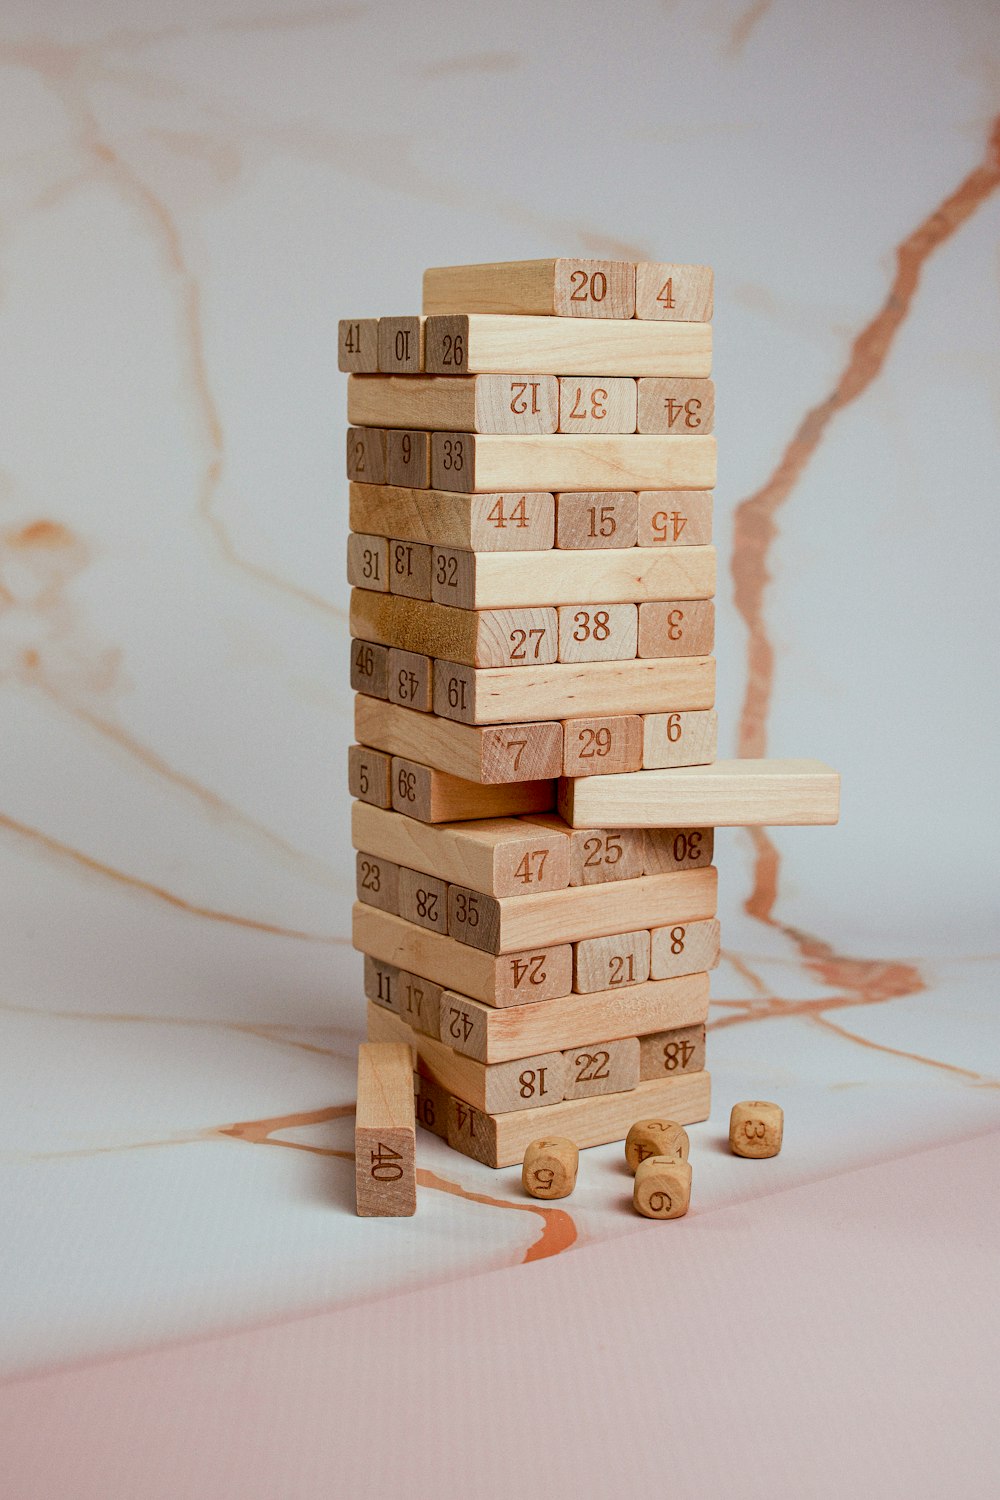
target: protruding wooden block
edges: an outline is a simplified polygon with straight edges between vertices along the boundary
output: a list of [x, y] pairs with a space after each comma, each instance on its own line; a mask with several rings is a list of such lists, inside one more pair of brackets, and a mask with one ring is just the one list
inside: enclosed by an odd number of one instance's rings
[[430, 484], [430, 433], [426, 431], [389, 429], [386, 438], [386, 474], [388, 487], [427, 489]]
[[531, 1142], [525, 1152], [522, 1168], [522, 1185], [526, 1193], [537, 1199], [550, 1200], [565, 1198], [571, 1194], [575, 1186], [578, 1172], [579, 1152], [574, 1142], [565, 1137], [551, 1136]]
[[665, 1157], [648, 1157], [636, 1169], [633, 1196], [633, 1205], [638, 1213], [647, 1218], [663, 1220], [680, 1218], [687, 1213], [690, 1203], [692, 1170], [688, 1162], [672, 1160]]
[[638, 608], [638, 656], [661, 658], [694, 655], [709, 655], [714, 648], [715, 626], [715, 606], [712, 600], [643, 603]]
[[635, 311], [635, 268], [631, 262], [593, 259], [558, 258], [529, 261], [429, 268], [423, 275], [423, 305], [425, 314], [478, 313], [548, 315], [582, 318], [629, 319]]
[[714, 829], [652, 829], [645, 832], [644, 873], [665, 873], [672, 870], [692, 868], [712, 863], [714, 851]]
[[638, 432], [643, 433], [712, 433], [714, 425], [715, 386], [713, 381], [666, 378], [646, 378], [638, 381]]
[[695, 656], [678, 658], [535, 665], [477, 669], [459, 663], [437, 660], [434, 672], [434, 712], [439, 716], [470, 724], [491, 724], [538, 720], [547, 713], [574, 723], [574, 739], [566, 741], [566, 775], [578, 774], [568, 766], [579, 762], [585, 775], [588, 759], [600, 766], [603, 773], [620, 752], [636, 768], [641, 762], [642, 729], [637, 719], [610, 740], [582, 735], [579, 718], [607, 727], [610, 718], [712, 707], [715, 689], [715, 661], [711, 656]]
[[689, 1138], [682, 1124], [676, 1118], [640, 1118], [629, 1128], [625, 1142], [625, 1157], [629, 1170], [634, 1174], [641, 1162], [651, 1157], [661, 1157], [672, 1160], [687, 1160], [689, 1153]]
[[635, 434], [637, 419], [637, 381], [627, 377], [580, 376], [559, 378], [559, 432], [568, 434], [588, 432], [622, 434]]
[[713, 493], [707, 490], [685, 490], [663, 491], [640, 491], [638, 498], [637, 545], [643, 548], [706, 545], [712, 542], [712, 521]]
[[660, 324], [625, 320], [556, 322], [550, 317], [482, 314], [431, 316], [425, 327], [426, 369], [432, 373], [459, 375], [479, 372], [564, 374], [569, 369], [579, 375], [616, 376], [681, 376], [706, 379], [711, 373], [712, 329], [706, 322]]
[[347, 556], [348, 561], [347, 572], [348, 580], [352, 586], [379, 593], [389, 591], [389, 541], [378, 535], [352, 533], [348, 535]]
[[[390, 754], [411, 757], [419, 763], [464, 780], [490, 786], [508, 785], [510, 796], [506, 799], [496, 798], [485, 811], [464, 816], [494, 816], [547, 810], [554, 804], [554, 783], [540, 783], [561, 773], [563, 762], [563, 731], [560, 723], [531, 723], [502, 725], [488, 728], [458, 724], [432, 716], [415, 715], [398, 707], [360, 694], [355, 697], [355, 737], [362, 743]], [[515, 794], [511, 783], [530, 783], [523, 791]], [[426, 821], [457, 820], [458, 813], [448, 812], [443, 819], [435, 818]]]
[[650, 930], [641, 930], [574, 942], [574, 992], [591, 993], [645, 982], [649, 977], [650, 953]]
[[350, 484], [350, 523], [352, 530], [467, 550], [504, 553], [509, 552], [543, 551], [552, 547], [554, 537], [554, 499], [550, 492], [505, 492], [474, 495], [409, 487]]
[[638, 768], [642, 762], [642, 719], [632, 714], [568, 720], [564, 721], [564, 776], [569, 777], [612, 774]]
[[351, 639], [351, 666], [350, 681], [352, 689], [383, 700], [387, 698], [388, 684], [388, 647], [362, 639]]
[[635, 604], [594, 605], [578, 605], [560, 606], [558, 610], [558, 638], [559, 660], [565, 662], [580, 662], [604, 660], [627, 660], [636, 658], [638, 637], [638, 608]]
[[415, 1108], [417, 1121], [423, 1128], [445, 1140], [447, 1139], [447, 1114], [449, 1097], [446, 1091], [430, 1079], [415, 1075]]
[[[399, 865], [437, 875], [445, 881], [497, 896], [512, 896], [567, 888], [569, 884], [572, 839], [569, 833], [516, 818], [498, 817], [466, 822], [458, 821], [431, 826], [400, 814], [356, 803], [352, 808], [352, 841], [355, 847], [385, 858], [392, 853]], [[398, 761], [400, 768], [413, 764]]]
[[644, 262], [636, 265], [636, 318], [644, 320], [671, 320], [704, 323], [710, 322], [713, 312], [713, 270], [709, 266]]
[[424, 367], [424, 338], [423, 333], [425, 320], [424, 316], [392, 316], [378, 318], [378, 370], [387, 374], [408, 375], [418, 374]]
[[559, 386], [554, 374], [487, 374], [475, 375], [433, 375], [416, 378], [356, 377], [348, 383], [348, 414], [350, 422], [364, 427], [417, 429], [452, 433], [457, 432], [555, 434], [559, 417]]
[[387, 480], [386, 465], [386, 432], [382, 428], [352, 426], [347, 429], [347, 476], [349, 480], [369, 484], [385, 484]]
[[400, 1015], [400, 997], [399, 988], [400, 972], [395, 966], [381, 962], [364, 954], [364, 991], [366, 998], [388, 1010]]
[[[558, 617], [555, 609], [463, 610], [423, 600], [404, 600], [396, 596], [354, 589], [350, 603], [350, 628], [356, 637], [475, 667], [542, 665], [556, 662], [558, 650]], [[397, 547], [413, 545], [391, 543], [389, 560]]]
[[586, 777], [561, 784], [559, 810], [565, 820], [576, 827], [604, 827], [614, 824], [642, 827], [819, 825], [836, 823], [839, 810], [839, 775], [818, 760], [721, 760], [709, 765], [639, 772], [621, 776]]
[[634, 1089], [639, 1084], [639, 1040], [633, 1037], [570, 1049], [564, 1053], [566, 1063], [565, 1098], [572, 1099], [623, 1092]]
[[563, 549], [512, 556], [435, 548], [432, 597], [439, 602], [466, 609], [484, 609], [564, 605], [584, 600], [591, 605], [664, 599], [708, 599], [715, 593], [715, 549], [710, 547], [679, 548], [627, 548], [595, 552]]
[[387, 1007], [393, 1010], [417, 1032], [435, 1038], [439, 1038], [441, 986], [405, 971], [398, 971], [396, 992], [398, 999], [397, 1005]]
[[715, 918], [676, 924], [652, 927], [651, 934], [650, 977], [655, 980], [668, 979], [684, 975], [706, 972], [718, 965], [720, 954], [720, 924]]
[[364, 1043], [359, 1047], [355, 1147], [357, 1210], [359, 1216], [410, 1216], [416, 1211], [415, 1143], [415, 1116], [411, 1050], [405, 1043]]
[[348, 785], [351, 796], [377, 807], [384, 808], [391, 806], [391, 756], [361, 745], [351, 745], [348, 752]]
[[733, 1106], [730, 1119], [729, 1140], [731, 1151], [738, 1156], [755, 1159], [771, 1158], [781, 1151], [783, 1132], [783, 1112], [780, 1106], [768, 1101], [754, 1100], [740, 1102]]
[[361, 852], [356, 856], [356, 884], [358, 900], [387, 912], [399, 914], [399, 867], [391, 861]]
[[556, 512], [555, 547], [561, 550], [580, 551], [633, 548], [637, 540], [637, 495], [635, 491], [580, 491], [558, 493], [555, 498]]
[[433, 664], [431, 658], [415, 652], [393, 648], [389, 651], [387, 663], [387, 696], [389, 703], [423, 713], [430, 713], [433, 701]]
[[675, 1030], [649, 1034], [639, 1037], [640, 1059], [640, 1079], [645, 1080], [686, 1072], [701, 1071], [705, 1066], [705, 1027], [703, 1024]]
[[431, 597], [431, 574], [432, 548], [428, 545], [394, 540], [389, 543], [389, 585], [391, 594], [421, 601], [429, 601]]
[[375, 372], [378, 368], [378, 318], [365, 318], [361, 319], [340, 319], [338, 325], [338, 369], [344, 372]]
[[[716, 481], [716, 453], [714, 436], [612, 435], [608, 434], [500, 435], [465, 432], [433, 432], [431, 440], [431, 476], [433, 487], [468, 492], [518, 489], [562, 491], [579, 490], [641, 490], [656, 487], [710, 489]], [[369, 476], [350, 473], [351, 479]], [[378, 429], [350, 429], [371, 432]]]
[[718, 721], [716, 710], [643, 715], [643, 735], [642, 764], [644, 769], [662, 769], [712, 763], [717, 755]]
[[448, 887], [446, 882], [432, 875], [403, 868], [399, 872], [398, 903], [398, 915], [403, 919], [420, 927], [439, 934], [448, 933]]

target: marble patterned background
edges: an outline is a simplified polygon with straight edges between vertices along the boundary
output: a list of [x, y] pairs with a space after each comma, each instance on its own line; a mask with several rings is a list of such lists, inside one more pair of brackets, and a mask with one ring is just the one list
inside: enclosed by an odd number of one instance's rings
[[[631, 1382], [681, 1381], [704, 1459], [674, 1460], [673, 1494], [840, 1494], [852, 1475], [871, 1492], [995, 1494], [996, 1456], [985, 1441], [988, 1278], [983, 1263], [998, 1106], [996, 489], [1000, 438], [1000, 14], [988, 1], [636, 0], [631, 6], [425, 3], [253, 4], [230, 0], [7, 0], [0, 22], [0, 694], [0, 1025], [2, 1029], [0, 1428], [16, 1496], [309, 1496], [340, 1481], [354, 1494], [429, 1493], [441, 1468], [480, 1495], [613, 1494], [663, 1477], [662, 1454], [630, 1438]], [[845, 776], [840, 827], [718, 838], [725, 959], [713, 981], [714, 1119], [696, 1134], [697, 1211], [667, 1236], [628, 1213], [617, 1147], [588, 1153], [577, 1194], [559, 1209], [521, 1198], [515, 1172], [491, 1173], [422, 1137], [420, 1214], [389, 1226], [352, 1216], [353, 1055], [361, 1030], [360, 963], [349, 948], [344, 382], [334, 366], [338, 316], [417, 311], [424, 265], [563, 253], [710, 261], [716, 268], [720, 712], [725, 753], [820, 756]], [[544, 1488], [489, 1425], [488, 1368], [526, 1423], [538, 1400], [571, 1402], [595, 1422], [583, 1447], [557, 1439]], [[756, 1093], [782, 1100], [788, 1120], [783, 1156], [749, 1170], [719, 1149], [731, 1100]], [[764, 1428], [730, 1391], [732, 1348], [768, 1371]], [[420, 1399], [388, 1436], [378, 1413], [392, 1351]], [[850, 1436], [850, 1457], [819, 1465], [833, 1416]], [[623, 1300], [593, 1338], [580, 1306]], [[819, 1284], [844, 1320], [832, 1334], [810, 1297]], [[677, 1307], [662, 1262], [702, 1294]], [[935, 1372], [918, 1390], [905, 1372], [931, 1349]], [[549, 1358], [519, 1349], [529, 1319]]]

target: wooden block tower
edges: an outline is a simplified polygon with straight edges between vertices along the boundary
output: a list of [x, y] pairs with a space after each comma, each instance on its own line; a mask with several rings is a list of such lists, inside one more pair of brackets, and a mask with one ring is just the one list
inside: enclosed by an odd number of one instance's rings
[[350, 483], [351, 682], [357, 694], [349, 773], [358, 882], [352, 934], [364, 957], [369, 1040], [408, 1042], [417, 1067], [417, 1120], [457, 1149], [495, 1168], [519, 1162], [532, 1139], [558, 1133], [582, 1147], [623, 1139], [634, 1121], [653, 1114], [686, 1124], [707, 1118], [711, 1096], [704, 1054], [710, 971], [720, 956], [712, 830], [722, 824], [836, 822], [838, 777], [818, 762], [716, 762], [714, 639], [712, 273], [707, 266], [559, 259], [427, 270], [421, 316], [342, 320], [339, 367], [348, 372], [347, 472]]

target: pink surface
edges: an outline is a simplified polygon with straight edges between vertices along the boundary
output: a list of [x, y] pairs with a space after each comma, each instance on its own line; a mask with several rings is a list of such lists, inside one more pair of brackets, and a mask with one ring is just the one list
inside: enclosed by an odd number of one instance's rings
[[996, 1430], [997, 1282], [993, 1224], [1000, 1134], [991, 1134], [706, 1213], [548, 1261], [235, 1335], [8, 1384], [0, 1393], [0, 1439], [7, 1496], [40, 1497], [287, 1500], [324, 1495], [530, 1497], [638, 1495], [653, 1490], [671, 1497], [880, 1496], [995, 1496], [1000, 1476]]

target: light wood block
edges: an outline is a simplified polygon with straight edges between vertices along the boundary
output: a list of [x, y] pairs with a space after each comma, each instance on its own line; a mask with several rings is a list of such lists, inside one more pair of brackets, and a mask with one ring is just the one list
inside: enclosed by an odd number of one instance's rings
[[575, 993], [563, 997], [497, 1008], [450, 990], [443, 991], [440, 1006], [440, 1037], [455, 1049], [485, 1062], [500, 1062], [555, 1049], [586, 1045], [596, 1040], [610, 1040], [704, 1024], [709, 1009], [709, 982], [706, 973], [583, 995]]
[[347, 430], [347, 476], [349, 480], [369, 484], [383, 484], [387, 483], [386, 460], [386, 433], [384, 429], [370, 427], [350, 426]]
[[537, 1199], [554, 1200], [569, 1197], [575, 1186], [578, 1172], [579, 1152], [575, 1143], [566, 1137], [552, 1136], [531, 1142], [525, 1152], [522, 1167], [522, 1185], [526, 1193]]
[[387, 697], [390, 704], [423, 713], [430, 713], [433, 701], [433, 662], [428, 656], [410, 651], [393, 648], [388, 652], [387, 673]]
[[445, 934], [448, 929], [448, 887], [446, 882], [432, 875], [403, 868], [399, 872], [398, 897], [398, 914], [402, 919], [434, 933]]
[[438, 375], [400, 378], [361, 376], [348, 380], [348, 421], [364, 427], [421, 429], [438, 431], [504, 434], [555, 434], [558, 428], [560, 395], [558, 378], [552, 374], [535, 375], [484, 374], [460, 376]]
[[568, 720], [564, 724], [564, 776], [569, 777], [620, 773], [640, 768], [642, 757], [642, 719], [636, 716], [622, 715]]
[[400, 1014], [400, 1001], [399, 988], [400, 972], [395, 966], [380, 962], [364, 954], [364, 991], [366, 998], [385, 1009]]
[[[600, 433], [510, 436], [467, 432], [433, 432], [431, 439], [431, 476], [433, 487], [471, 492], [519, 489], [560, 491], [577, 490], [636, 490], [659, 488], [710, 489], [716, 482], [716, 450], [713, 436], [612, 435]], [[372, 432], [380, 429], [355, 429], [351, 432]], [[352, 472], [349, 478], [366, 478]]]
[[646, 603], [638, 606], [638, 657], [664, 658], [673, 656], [708, 655], [714, 649], [715, 629], [715, 606], [712, 600], [672, 601]]
[[580, 376], [559, 378], [558, 401], [559, 406], [558, 431], [565, 434], [588, 433], [632, 434], [636, 432], [637, 418], [637, 381], [627, 377]]
[[[495, 1006], [519, 1005], [570, 994], [572, 983], [572, 950], [568, 943], [496, 957], [386, 913], [357, 902], [353, 908], [353, 942], [356, 949], [453, 990]], [[442, 1018], [442, 1039], [448, 1042]]]
[[711, 380], [694, 380], [670, 378], [646, 378], [638, 381], [637, 431], [643, 433], [709, 434], [714, 428], [715, 386]]
[[661, 324], [622, 320], [593, 321], [589, 320], [555, 321], [550, 317], [454, 314], [430, 317], [425, 327], [426, 367], [430, 373], [461, 375], [481, 372], [518, 373], [528, 371], [560, 375], [570, 370], [578, 375], [617, 376], [680, 376], [703, 379], [711, 375], [712, 329], [708, 322]]
[[424, 369], [424, 331], [425, 317], [417, 315], [381, 317], [378, 321], [378, 370], [387, 374], [402, 375], [416, 375]]
[[425, 1129], [447, 1141], [447, 1126], [448, 1094], [430, 1079], [415, 1075], [415, 1109], [417, 1122]]
[[551, 492], [505, 492], [476, 495], [409, 487], [350, 484], [350, 525], [355, 531], [473, 551], [506, 552], [543, 551], [553, 546], [555, 505]]
[[591, 993], [646, 982], [649, 978], [650, 956], [650, 934], [647, 929], [585, 940], [574, 943], [574, 992]]
[[610, 549], [632, 548], [636, 545], [638, 525], [638, 499], [635, 491], [581, 491], [558, 493], [555, 498], [556, 512], [555, 546], [562, 550], [581, 551], [600, 551]]
[[338, 325], [338, 369], [344, 372], [373, 372], [378, 370], [378, 318], [373, 318], [359, 319], [340, 319]]
[[357, 1211], [359, 1216], [410, 1216], [416, 1211], [415, 1138], [415, 1110], [410, 1050], [404, 1043], [364, 1043], [359, 1047], [355, 1145]]
[[691, 1194], [692, 1170], [688, 1162], [672, 1160], [662, 1157], [650, 1157], [641, 1163], [636, 1171], [633, 1194], [633, 1205], [637, 1213], [649, 1219], [666, 1220], [680, 1218], [688, 1212]]
[[598, 552], [562, 550], [512, 555], [439, 548], [435, 549], [432, 594], [435, 601], [466, 609], [558, 606], [584, 600], [591, 605], [664, 599], [709, 599], [715, 594], [716, 556], [714, 547], [608, 549]]
[[686, 1072], [701, 1071], [705, 1066], [705, 1025], [700, 1025], [676, 1030], [649, 1034], [639, 1038], [640, 1060], [640, 1079], [645, 1080]]
[[558, 642], [559, 660], [565, 662], [581, 662], [601, 660], [628, 660], [636, 658], [638, 638], [638, 608], [634, 603], [597, 606], [569, 605], [558, 608]]
[[[531, 783], [530, 788], [499, 805], [495, 802], [486, 810], [465, 816], [491, 816], [546, 810], [554, 804], [554, 785], [539, 787], [539, 781], [559, 775], [563, 764], [563, 730], [559, 723], [511, 724], [490, 728], [462, 725], [433, 716], [420, 716], [359, 694], [355, 699], [355, 735], [361, 744], [407, 758], [462, 779], [485, 785]], [[526, 799], [526, 805], [516, 806], [518, 795]], [[450, 812], [443, 820], [455, 820], [458, 815]]]
[[356, 856], [356, 887], [358, 900], [388, 912], [399, 914], [399, 885], [400, 869], [394, 862], [361, 852]]
[[716, 967], [720, 956], [720, 923], [714, 919], [652, 927], [651, 932], [650, 977], [655, 980], [665, 980], [691, 974], [706, 972]]
[[712, 540], [712, 522], [713, 496], [711, 491], [704, 490], [640, 491], [637, 497], [637, 545], [644, 548], [709, 545]]
[[564, 1089], [564, 1098], [577, 1099], [600, 1095], [615, 1094], [634, 1089], [639, 1084], [639, 1043], [636, 1037], [568, 1049], [564, 1054], [566, 1067]]
[[405, 971], [398, 971], [397, 992], [399, 1005], [387, 1007], [393, 1010], [417, 1032], [435, 1039], [439, 1038], [440, 1004], [443, 991], [441, 986]]
[[[350, 602], [350, 630], [358, 637], [397, 647], [406, 646], [425, 655], [477, 667], [549, 664], [557, 660], [559, 625], [556, 609], [537, 608], [488, 611], [461, 610], [451, 606], [355, 589]], [[389, 552], [401, 545], [412, 545], [392, 543]]]
[[687, 1161], [689, 1154], [689, 1139], [683, 1123], [675, 1117], [665, 1118], [643, 1118], [636, 1120], [629, 1130], [625, 1140], [625, 1157], [628, 1168], [634, 1174], [641, 1163], [650, 1158], [660, 1157], [670, 1160]]
[[400, 757], [391, 757], [391, 805], [397, 813], [405, 814], [409, 820], [432, 825], [474, 819], [512, 816], [525, 810], [525, 803], [545, 807], [551, 804], [553, 783], [546, 781], [485, 785], [468, 781]]
[[714, 761], [717, 753], [718, 719], [715, 710], [645, 715], [643, 721], [642, 765], [644, 769], [662, 769], [707, 764]]
[[388, 486], [427, 489], [430, 484], [430, 432], [408, 429], [400, 430], [388, 429], [386, 439], [386, 476]]
[[640, 830], [571, 830], [557, 814], [531, 814], [522, 819], [556, 834], [561, 832], [568, 838], [570, 850], [569, 886], [590, 885], [615, 880], [630, 880], [647, 873], [663, 873], [645, 867], [646, 859], [645, 834]]
[[[440, 659], [435, 663], [433, 707], [436, 715], [468, 724], [507, 724], [540, 719], [545, 713], [568, 719], [614, 716], [711, 708], [715, 698], [715, 660], [710, 656], [695, 656], [679, 658], [572, 663], [479, 669]], [[587, 742], [574, 751], [574, 760], [586, 757]], [[612, 751], [594, 751], [594, 757], [607, 760]]]
[[391, 756], [361, 745], [351, 745], [348, 752], [348, 785], [351, 796], [371, 805], [383, 808], [389, 808], [392, 802], [391, 783]]
[[713, 764], [658, 771], [641, 771], [625, 776], [586, 777], [561, 784], [559, 809], [565, 820], [576, 827], [620, 825], [638, 827], [823, 825], [836, 823], [839, 810], [839, 775], [818, 760], [720, 760]]
[[546, 315], [583, 318], [629, 319], [635, 311], [635, 268], [631, 262], [594, 259], [557, 258], [528, 261], [428, 268], [423, 278], [423, 306], [425, 314], [476, 313]]
[[375, 592], [389, 592], [389, 541], [385, 538], [377, 535], [352, 533], [348, 535], [347, 552], [347, 577], [352, 586]]
[[430, 545], [394, 540], [389, 543], [389, 588], [392, 595], [422, 601], [429, 601], [431, 597], [431, 577], [432, 549]]
[[713, 312], [713, 271], [709, 266], [643, 262], [636, 265], [636, 318], [646, 320], [671, 320], [695, 322], [710, 322]]
[[[363, 639], [352, 639], [351, 644], [351, 662], [350, 683], [353, 690], [383, 700], [387, 698], [388, 684], [388, 647]], [[382, 598], [380, 594], [371, 597]]]
[[729, 1131], [729, 1142], [731, 1151], [738, 1156], [754, 1159], [770, 1158], [780, 1153], [783, 1136], [783, 1112], [780, 1106], [768, 1101], [754, 1100], [737, 1103], [732, 1108]]
[[714, 852], [714, 829], [655, 829], [644, 831], [644, 863], [643, 874], [664, 873], [674, 870], [685, 869], [711, 864]]

